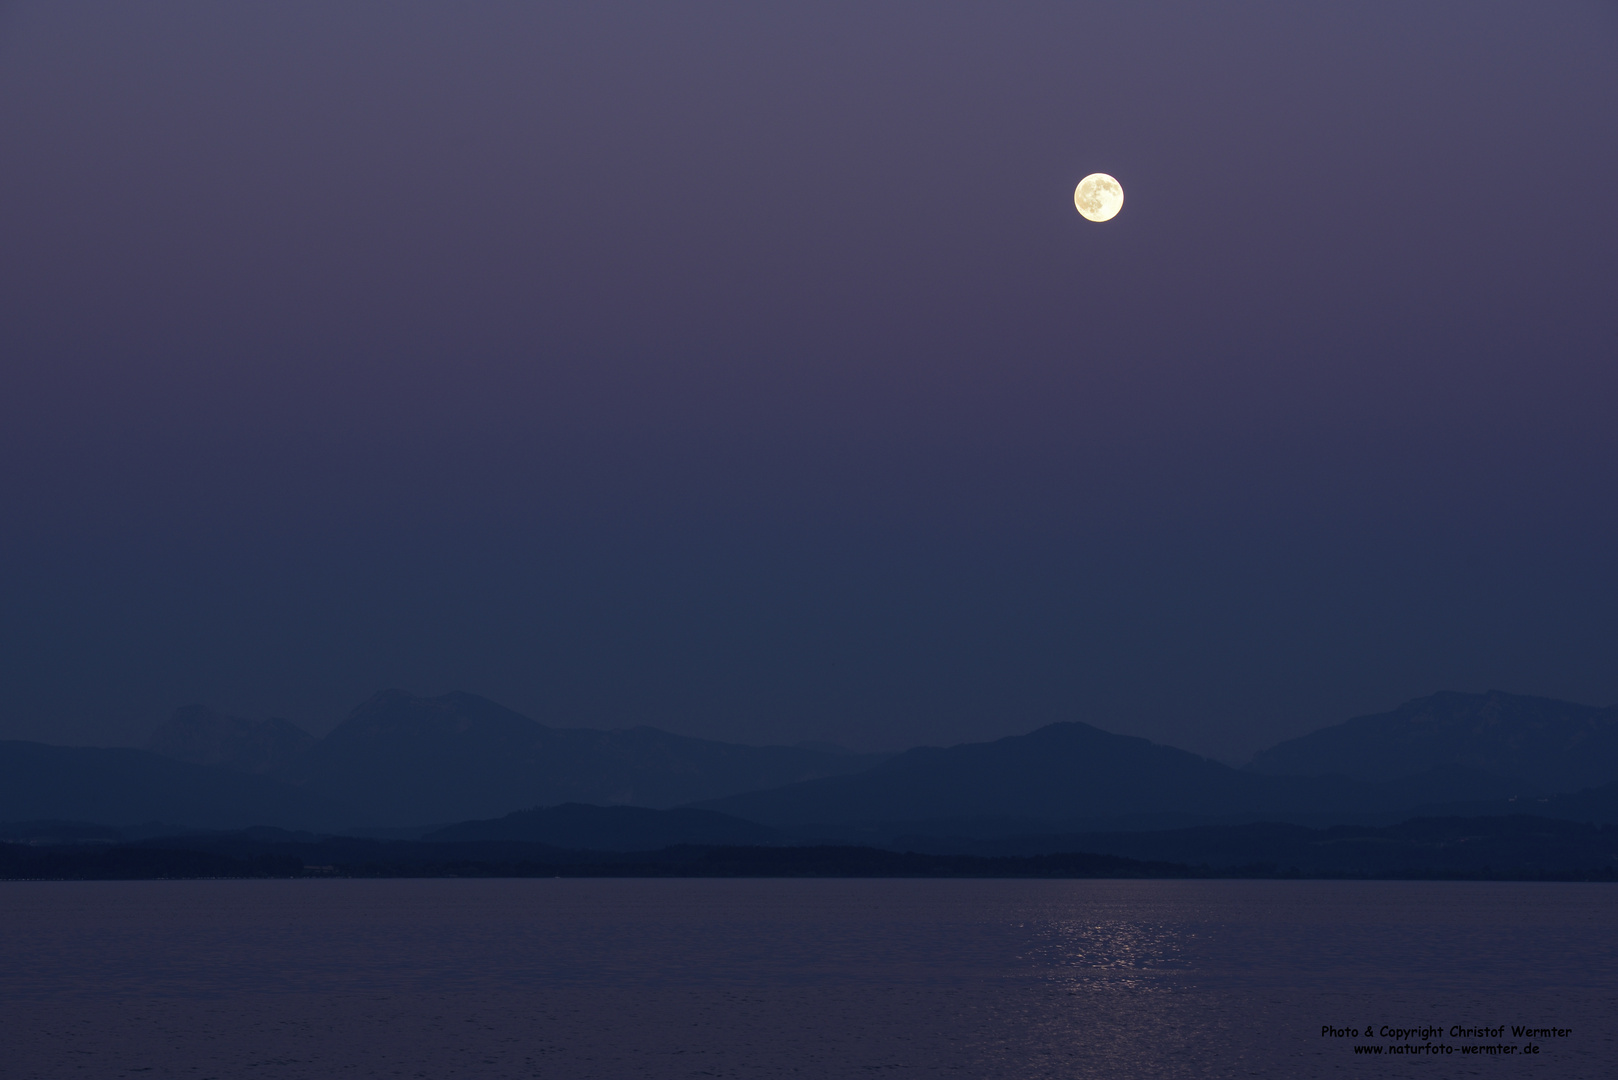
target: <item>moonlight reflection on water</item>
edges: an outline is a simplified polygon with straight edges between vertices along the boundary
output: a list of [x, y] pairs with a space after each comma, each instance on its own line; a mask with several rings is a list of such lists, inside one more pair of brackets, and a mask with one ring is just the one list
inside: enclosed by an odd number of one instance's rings
[[1319, 1035], [1321, 1024], [1425, 1016], [1524, 1018], [1587, 1032], [1512, 1066], [1514, 1075], [1597, 1076], [1612, 1054], [1606, 1019], [1618, 1011], [1618, 934], [1610, 924], [1611, 886], [1477, 883], [847, 880], [590, 880], [586, 879], [20, 883], [0, 884], [0, 1029], [15, 1077], [55, 1077], [89, 1062], [100, 1076], [131, 1070], [286, 1078], [386, 1075], [520, 1077], [828, 1076], [888, 1068], [919, 1076], [1050, 1077], [1330, 1076], [1348, 1068], [1351, 1046]]

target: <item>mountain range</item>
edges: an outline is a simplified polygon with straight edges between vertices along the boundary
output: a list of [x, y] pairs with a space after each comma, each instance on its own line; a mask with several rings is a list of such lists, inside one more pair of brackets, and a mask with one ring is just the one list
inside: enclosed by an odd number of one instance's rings
[[1546, 699], [1493, 692], [1480, 695], [1443, 692], [1405, 703], [1393, 711], [1360, 717], [1284, 742], [1255, 755], [1248, 769], [1265, 774], [1302, 776], [1334, 773], [1373, 783], [1393, 781], [1439, 770], [1459, 771], [1507, 777], [1539, 793], [1571, 791], [1612, 781], [1618, 757], [1618, 706], [1599, 708]]
[[59, 821], [88, 822], [121, 827], [157, 822], [200, 828], [226, 829], [271, 823], [292, 828], [334, 829], [355, 823], [357, 812], [342, 802], [265, 777], [169, 759], [147, 751], [128, 748], [61, 747], [22, 741], [0, 741], [0, 822]]
[[195, 763], [262, 775], [353, 807], [357, 823], [412, 825], [489, 817], [521, 808], [570, 802], [668, 807], [738, 792], [864, 769], [882, 758], [821, 747], [747, 746], [677, 735], [651, 727], [605, 730], [549, 727], [480, 696], [458, 692], [430, 698], [389, 689], [364, 702], [324, 738], [315, 739], [284, 720], [247, 721], [195, 707], [183, 709], [151, 736], [147, 750]]
[[124, 827], [155, 822], [186, 828], [225, 829], [266, 825], [337, 832], [450, 829], [441, 839], [499, 839], [625, 851], [651, 843], [891, 842], [896, 836], [1012, 837], [1271, 821], [1313, 826], [1389, 823], [1445, 805], [1496, 814], [1533, 804], [1535, 813], [1604, 820], [1617, 798], [1602, 786], [1618, 783], [1618, 711], [1506, 694], [1437, 694], [1277, 745], [1240, 769], [1178, 749], [1068, 721], [992, 742], [918, 748], [896, 755], [859, 755], [824, 746], [743, 746], [681, 736], [647, 727], [607, 731], [546, 726], [474, 694], [456, 693], [430, 698], [386, 690], [363, 703], [323, 739], [282, 720], [247, 720], [187, 706], [155, 732], [144, 750], [56, 747], [0, 741], [0, 822], [73, 821]]
[[704, 807], [778, 827], [813, 828], [826, 837], [878, 837], [908, 831], [1011, 834], [1037, 823], [1064, 823], [1067, 828], [1166, 827], [1212, 821], [1273, 820], [1320, 824], [1332, 819], [1368, 821], [1453, 803], [1496, 804], [1546, 797], [1618, 779], [1618, 708], [1601, 709], [1490, 691], [1480, 695], [1442, 693], [1411, 702], [1390, 713], [1354, 719], [1262, 752], [1243, 770], [1183, 751], [1074, 722], [1052, 724], [1026, 735], [946, 748], [915, 748], [861, 772], [709, 800]]

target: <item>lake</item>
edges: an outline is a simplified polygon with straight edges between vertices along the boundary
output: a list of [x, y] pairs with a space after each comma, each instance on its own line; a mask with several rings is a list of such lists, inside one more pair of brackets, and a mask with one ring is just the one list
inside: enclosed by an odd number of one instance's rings
[[[781, 880], [493, 880], [469, 879], [0, 883], [0, 1031], [5, 1077], [602, 1077], [1229, 1077], [1465, 1076], [1608, 1077], [1618, 1073], [1618, 888], [1610, 885], [1273, 881]], [[1566, 1029], [1567, 1035], [1513, 1037], [1510, 1025]], [[1430, 1038], [1377, 1035], [1381, 1027], [1442, 1030]], [[1452, 1027], [1506, 1027], [1499, 1037], [1448, 1035]], [[1479, 1045], [1518, 1047], [1511, 1055], [1467, 1052]], [[1388, 1060], [1390, 1048], [1430, 1047]]]

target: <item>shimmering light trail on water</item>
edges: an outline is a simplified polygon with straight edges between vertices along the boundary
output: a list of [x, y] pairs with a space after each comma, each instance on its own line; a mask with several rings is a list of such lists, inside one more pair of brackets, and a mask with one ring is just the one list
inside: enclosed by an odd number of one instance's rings
[[[1435, 1021], [1564, 1027], [1576, 1033], [1508, 1065], [1513, 1076], [1600, 1077], [1618, 1055], [1618, 943], [1612, 886], [1471, 883], [717, 880], [248, 881], [0, 884], [0, 1031], [12, 1077], [159, 1075], [302, 1077], [834, 1077], [887, 1069], [919, 1077], [1332, 1077], [1371, 1068], [1348, 1039], [1322, 1036], [1322, 1029]], [[1457, 1059], [1424, 1061], [1424, 1076], [1470, 1075]]]

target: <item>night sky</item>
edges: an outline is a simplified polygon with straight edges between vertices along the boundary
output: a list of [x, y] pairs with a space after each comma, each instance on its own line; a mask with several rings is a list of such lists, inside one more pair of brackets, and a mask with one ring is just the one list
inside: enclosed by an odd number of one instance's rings
[[[1618, 8], [1599, 2], [590, 4], [202, 0], [0, 5], [0, 737], [131, 745], [182, 703], [292, 719], [320, 734], [378, 688], [479, 692], [555, 726], [636, 725], [753, 743], [830, 739], [866, 750], [994, 737], [1073, 718], [1237, 761], [1270, 742], [1437, 690], [1507, 690], [1610, 705], [1618, 685]], [[1122, 215], [1098, 226], [1074, 213], [1072, 187], [1089, 171], [1111, 172], [1127, 192]]]

